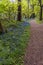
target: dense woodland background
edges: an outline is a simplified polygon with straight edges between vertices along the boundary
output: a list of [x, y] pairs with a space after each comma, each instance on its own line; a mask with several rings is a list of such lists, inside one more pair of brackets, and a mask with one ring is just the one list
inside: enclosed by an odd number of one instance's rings
[[12, 0], [0, 0], [0, 28], [2, 28], [1, 21], [4, 20], [8, 21], [15, 20], [21, 21], [22, 20], [26, 18], [29, 18], [27, 19], [34, 17], [35, 17], [41, 20], [43, 19], [43, 0], [21, 0], [23, 1], [19, 0], [14, 0], [16, 1]]

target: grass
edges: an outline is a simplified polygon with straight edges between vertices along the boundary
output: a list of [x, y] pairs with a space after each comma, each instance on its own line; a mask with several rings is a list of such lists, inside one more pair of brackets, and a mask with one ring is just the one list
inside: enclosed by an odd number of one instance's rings
[[27, 45], [28, 41], [29, 43], [30, 33], [30, 24], [27, 22], [18, 22], [17, 20], [16, 24], [14, 20], [13, 22], [3, 22], [3, 26], [7, 29], [8, 32], [2, 35], [0, 35], [0, 65], [23, 65], [23, 58], [25, 53], [25, 49]]

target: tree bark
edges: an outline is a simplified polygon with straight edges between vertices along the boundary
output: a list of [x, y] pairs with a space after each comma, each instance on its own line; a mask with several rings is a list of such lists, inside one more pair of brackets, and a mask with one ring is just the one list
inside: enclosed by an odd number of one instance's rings
[[42, 5], [40, 8], [40, 20], [42, 20]]
[[[21, 0], [18, 0], [18, 13], [17, 20], [20, 21], [21, 21]], [[20, 4], [19, 5], [19, 3], [20, 3]]]
[[0, 21], [0, 33], [3, 33], [4, 31], [3, 27]]
[[29, 17], [29, 0], [27, 1], [28, 3], [28, 19]]
[[39, 0], [40, 6], [40, 20], [42, 20], [42, 9], [41, 0]]

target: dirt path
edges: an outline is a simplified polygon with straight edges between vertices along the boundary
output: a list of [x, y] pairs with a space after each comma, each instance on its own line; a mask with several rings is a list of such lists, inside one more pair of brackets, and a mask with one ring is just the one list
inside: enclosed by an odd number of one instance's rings
[[27, 47], [25, 56], [24, 65], [43, 65], [43, 24], [37, 24], [36, 25], [35, 20], [33, 20], [30, 22], [31, 26], [31, 36], [29, 44], [28, 42], [28, 47]]

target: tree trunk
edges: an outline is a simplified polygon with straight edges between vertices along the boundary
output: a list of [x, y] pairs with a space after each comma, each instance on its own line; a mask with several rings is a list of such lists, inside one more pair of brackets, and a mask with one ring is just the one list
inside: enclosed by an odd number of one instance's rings
[[42, 9], [41, 0], [39, 0], [40, 6], [40, 20], [42, 20]]
[[21, 0], [18, 0], [18, 13], [17, 20], [20, 21], [21, 21]]
[[28, 3], [28, 19], [29, 17], [29, 0], [27, 1]]
[[3, 33], [4, 31], [3, 27], [0, 21], [0, 33]]
[[42, 5], [40, 8], [40, 20], [42, 20]]

